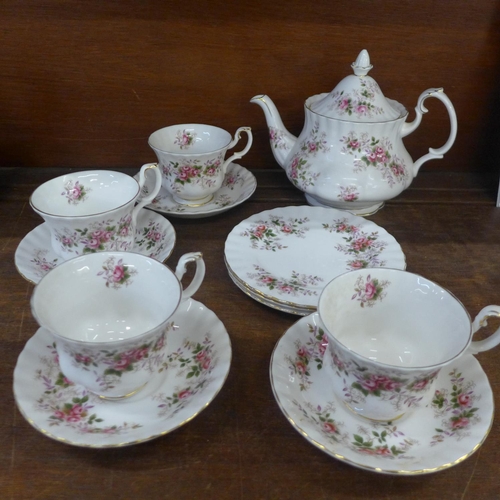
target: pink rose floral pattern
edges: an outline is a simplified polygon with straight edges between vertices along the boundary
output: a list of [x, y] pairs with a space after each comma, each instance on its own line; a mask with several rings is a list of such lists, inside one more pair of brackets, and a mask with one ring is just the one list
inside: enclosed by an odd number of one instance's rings
[[476, 405], [480, 397], [476, 395], [474, 389], [475, 385], [473, 381], [466, 381], [460, 372], [456, 369], [449, 373], [451, 388], [436, 390], [434, 396], [432, 403], [434, 410], [435, 418], [441, 419], [441, 425], [436, 428], [436, 433], [431, 441], [431, 445], [435, 445], [453, 437], [458, 440], [462, 439], [467, 436], [469, 431], [473, 425], [480, 421], [478, 414], [479, 409]]
[[239, 173], [234, 174], [228, 172], [225, 176], [224, 180], [221, 187], [225, 187], [231, 190], [231, 191], [235, 189], [236, 187], [241, 186], [244, 184], [245, 180], [244, 176]]
[[422, 399], [424, 393], [429, 390], [439, 374], [439, 370], [431, 370], [423, 371], [417, 376], [403, 378], [395, 374], [389, 369], [380, 368], [376, 370], [369, 365], [365, 365], [344, 359], [340, 351], [331, 345], [329, 350], [331, 363], [334, 372], [343, 385], [343, 400], [351, 406], [363, 403], [370, 397], [380, 398], [380, 400], [389, 402], [395, 410], [403, 412], [407, 409], [417, 407]]
[[176, 369], [177, 375], [183, 382], [173, 393], [165, 394], [163, 393], [156, 395], [154, 399], [159, 402], [158, 407], [160, 416], [173, 416], [184, 407], [199, 393], [208, 385], [211, 380], [211, 374], [217, 364], [218, 359], [216, 349], [210, 334], [207, 333], [201, 342], [194, 342], [187, 339], [183, 346], [167, 356], [167, 365], [169, 370]]
[[357, 189], [357, 186], [353, 185], [349, 185], [351, 186], [339, 186], [340, 192], [337, 196], [337, 198], [343, 201], [348, 202], [352, 202], [357, 201], [359, 197], [359, 193]]
[[[233, 163], [229, 164], [220, 189], [214, 194], [214, 198], [203, 207], [203, 211], [211, 211], [215, 208], [223, 208], [232, 205], [241, 200], [242, 195], [244, 196], [250, 182], [249, 173], [237, 164]], [[175, 202], [170, 193], [164, 189], [161, 189], [159, 194], [153, 199], [151, 203], [157, 210], [169, 213], [188, 213], [193, 209], [183, 204]], [[144, 185], [141, 192], [145, 197], [149, 192], [148, 186]]]
[[150, 220], [147, 225], [141, 228], [137, 228], [134, 248], [137, 250], [147, 251], [151, 252], [147, 256], [154, 258], [162, 252], [166, 244], [166, 230], [162, 230], [162, 225], [158, 222]]
[[290, 376], [298, 377], [299, 381], [299, 386], [301, 391], [306, 391], [312, 383], [310, 369], [313, 363], [317, 370], [322, 370], [324, 354], [328, 344], [328, 339], [323, 329], [316, 325], [308, 324], [309, 337], [305, 343], [298, 341], [295, 342], [296, 351], [294, 356], [287, 355], [285, 358], [290, 370]]
[[[391, 393], [400, 393], [405, 390], [411, 393], [418, 393], [427, 389], [437, 377], [439, 371], [435, 371], [431, 373], [417, 378], [411, 381], [403, 378], [378, 374], [368, 372], [363, 374], [359, 373], [355, 373], [357, 381], [352, 383], [351, 387], [362, 392], [364, 396], [372, 396], [382, 397], [384, 392]], [[410, 403], [409, 399], [404, 403]]]
[[211, 187], [215, 185], [218, 179], [223, 163], [223, 155], [221, 154], [216, 157], [209, 160], [203, 163], [196, 159], [192, 160], [187, 160], [180, 162], [174, 162], [170, 161], [167, 165], [162, 165], [162, 170], [170, 184], [171, 188], [176, 192], [180, 192], [182, 186], [191, 184], [203, 187]]
[[123, 286], [129, 286], [132, 282], [131, 277], [137, 273], [136, 269], [131, 268], [123, 263], [123, 258], [116, 261], [114, 255], [105, 260], [102, 266], [102, 270], [97, 273], [98, 276], [103, 276], [107, 288], [119, 289]]
[[286, 167], [287, 175], [291, 182], [300, 189], [305, 190], [308, 186], [313, 186], [315, 181], [319, 178], [320, 173], [311, 171], [311, 165], [309, 162], [311, 157], [316, 157], [318, 153], [325, 153], [329, 151], [330, 147], [326, 139], [326, 133], [319, 130], [319, 123], [315, 123], [308, 136], [301, 142], [297, 151], [293, 156]]
[[68, 228], [55, 231], [55, 237], [65, 250], [77, 254], [83, 254], [114, 250], [127, 251], [131, 250], [133, 244], [132, 219], [132, 215], [126, 215], [117, 222], [111, 220], [107, 220], [100, 222], [95, 222], [84, 228], [79, 228], [74, 231]]
[[281, 243], [282, 239], [293, 235], [303, 239], [308, 228], [305, 224], [310, 221], [307, 217], [301, 218], [291, 218], [287, 220], [281, 216], [275, 216], [271, 214], [268, 220], [262, 220], [252, 224], [248, 229], [241, 233], [241, 236], [250, 239], [251, 248], [255, 249], [277, 251], [288, 247]]
[[112, 350], [104, 349], [96, 353], [84, 348], [76, 350], [65, 346], [65, 351], [72, 359], [72, 363], [89, 371], [93, 371], [98, 382], [104, 391], [118, 386], [122, 377], [126, 374], [134, 373], [138, 370], [144, 370], [149, 373], [162, 372], [165, 367], [166, 334], [175, 328], [172, 322], [154, 339], [148, 342], [141, 342], [134, 345], [128, 344], [125, 350]]
[[30, 261], [34, 266], [35, 273], [40, 279], [44, 276], [51, 270], [55, 268], [59, 263], [59, 259], [55, 258], [51, 260], [47, 260], [46, 256], [49, 250], [43, 249], [35, 249], [33, 257]]
[[281, 295], [300, 296], [298, 295], [307, 296], [318, 295], [318, 292], [308, 287], [314, 287], [324, 280], [317, 276], [310, 276], [293, 271], [291, 277], [288, 279], [275, 277], [273, 274], [258, 265], [254, 264], [255, 273], [247, 273], [247, 276], [251, 279], [255, 280], [257, 284], [262, 286], [270, 290], [274, 290]]
[[351, 132], [340, 140], [343, 144], [342, 152], [356, 157], [353, 163], [354, 167], [353, 172], [355, 173], [363, 171], [370, 167], [374, 168], [382, 174], [382, 178], [392, 187], [397, 184], [401, 184], [406, 188], [410, 181], [410, 175], [407, 167], [402, 159], [391, 153], [393, 148], [392, 144], [388, 138], [384, 138], [378, 139], [374, 137], [370, 137], [367, 133], [358, 134]]
[[333, 418], [336, 411], [336, 407], [333, 403], [329, 403], [324, 407], [318, 405], [314, 406], [309, 403], [303, 405], [293, 399], [293, 404], [296, 405], [299, 410], [302, 414], [304, 419], [308, 420], [328, 440], [337, 443], [342, 443], [348, 439], [348, 435], [343, 430], [344, 424]]
[[85, 201], [91, 189], [83, 185], [77, 180], [74, 184], [72, 180], [66, 182], [64, 186], [64, 191], [60, 194], [66, 197], [69, 204], [76, 205], [81, 202]]
[[[102, 415], [103, 405], [109, 405], [109, 402], [105, 402], [79, 385], [68, 380], [60, 370], [58, 356], [55, 343], [46, 346], [46, 352], [40, 354], [39, 364], [34, 374], [34, 380], [40, 387], [40, 394], [34, 403], [36, 410], [46, 415], [48, 427], [59, 426], [69, 427], [78, 434], [126, 435], [143, 426], [140, 422], [129, 421], [126, 414], [118, 418], [120, 425], [108, 425]], [[180, 386], [171, 393], [156, 393], [150, 396], [157, 409], [157, 418], [166, 419], [171, 418], [187, 405], [212, 382], [212, 373], [218, 363], [219, 354], [210, 333], [206, 333], [199, 342], [186, 338], [181, 347], [175, 351], [166, 355], [160, 368], [164, 373], [166, 369]]]
[[[435, 391], [431, 406], [436, 425], [435, 434], [431, 435], [432, 429], [428, 431], [430, 441], [422, 440], [426, 433], [418, 424], [410, 424], [410, 419], [389, 423], [364, 420], [354, 421], [350, 415], [348, 421], [341, 420], [348, 410], [339, 411], [338, 403], [319, 396], [320, 392], [309, 391], [315, 382], [324, 383], [324, 377], [318, 373], [325, 366], [323, 358], [328, 346], [328, 340], [320, 328], [307, 322], [307, 330], [303, 329], [285, 354], [285, 360], [289, 368], [287, 379], [293, 384], [298, 376], [298, 387], [304, 397], [291, 399], [291, 403], [299, 410], [300, 416], [294, 418], [296, 425], [304, 432], [301, 421], [305, 421], [321, 435], [323, 444], [330, 442], [336, 445], [329, 450], [342, 454], [342, 446], [360, 455], [370, 456], [382, 462], [395, 461], [420, 460], [423, 452], [427, 456], [430, 446], [437, 446], [443, 443], [466, 439], [473, 427], [481, 421], [480, 394], [476, 394], [474, 381], [467, 379], [456, 367], [445, 376], [441, 375], [439, 386]], [[367, 392], [380, 390], [380, 398], [383, 391], [382, 386], [389, 390], [392, 384], [399, 385], [402, 381], [389, 376], [384, 379], [370, 375], [362, 375], [359, 379], [372, 380], [366, 387]], [[423, 390], [437, 378], [437, 371], [425, 377], [405, 382], [417, 392]], [[337, 359], [335, 368], [342, 373], [351, 368]], [[427, 418], [429, 408], [424, 409]]]
[[386, 289], [390, 284], [390, 282], [386, 280], [380, 280], [376, 278], [372, 278], [369, 274], [366, 279], [362, 276], [359, 276], [355, 283], [354, 290], [355, 292], [351, 300], [357, 299], [360, 303], [360, 307], [372, 307], [379, 301], [383, 300], [387, 293]]
[[[168, 226], [153, 220], [149, 220], [137, 226], [135, 233], [134, 250], [152, 258], [164, 257], [167, 247], [171, 245], [171, 241], [168, 237], [170, 231]], [[27, 273], [28, 279], [33, 280], [33, 277], [40, 279], [60, 264], [62, 259], [56, 256], [54, 252], [50, 247], [50, 235], [47, 235], [47, 240], [44, 247], [30, 246], [27, 257], [28, 261]], [[76, 245], [79, 235], [75, 234], [71, 241]], [[129, 247], [126, 245], [118, 245], [118, 250]], [[90, 249], [84, 253], [95, 253]], [[108, 249], [112, 251], [111, 245]]]
[[58, 357], [55, 343], [46, 347], [51, 353], [41, 358], [42, 368], [36, 369], [35, 380], [41, 383], [43, 388], [40, 396], [35, 403], [37, 410], [47, 414], [48, 423], [49, 427], [58, 426], [66, 426], [70, 427], [80, 434], [104, 434], [108, 435], [125, 434], [131, 430], [142, 426], [136, 423], [124, 421], [122, 425], [106, 425], [103, 419], [99, 417], [98, 406], [103, 403], [98, 397], [91, 394], [82, 387], [74, 384], [66, 378], [59, 368]]
[[271, 144], [272, 148], [279, 149], [288, 150], [289, 146], [285, 139], [285, 135], [283, 131], [275, 127], [269, 126], [269, 137]]
[[57, 420], [60, 422], [78, 422], [82, 420], [86, 421], [88, 425], [102, 422], [102, 419], [97, 418], [96, 414], [90, 414], [93, 407], [92, 405], [88, 404], [88, 395], [86, 395], [81, 398], [74, 398], [70, 403], [66, 403], [59, 408], [56, 409], [51, 417], [53, 420]]
[[353, 115], [359, 119], [367, 118], [371, 118], [375, 116], [384, 114], [384, 110], [380, 107], [374, 105], [376, 94], [380, 94], [380, 89], [377, 83], [373, 80], [360, 77], [360, 89], [353, 89], [352, 93], [341, 91], [337, 91], [331, 94], [332, 102], [328, 108], [335, 111], [341, 115], [351, 116]]
[[347, 270], [353, 270], [371, 267], [384, 267], [385, 261], [380, 258], [382, 253], [387, 246], [387, 242], [379, 239], [378, 232], [367, 233], [363, 231], [357, 226], [349, 223], [347, 218], [335, 219], [331, 224], [323, 224], [323, 228], [330, 232], [334, 232], [341, 235], [345, 243], [336, 245], [335, 249], [353, 258], [347, 261]]
[[371, 428], [363, 426], [359, 428], [358, 433], [353, 434], [350, 448], [355, 451], [361, 454], [387, 458], [393, 459], [402, 456], [405, 458], [410, 458], [409, 453], [411, 449], [418, 441], [407, 437], [395, 426], [391, 424], [384, 427], [380, 423], [380, 428]]
[[385, 459], [412, 458], [410, 453], [412, 448], [419, 442], [407, 436], [393, 424], [385, 425], [381, 423], [373, 423], [359, 426], [357, 432], [352, 433], [346, 432], [344, 423], [335, 419], [336, 407], [334, 403], [330, 402], [325, 407], [313, 405], [309, 403], [303, 405], [294, 400], [293, 402], [301, 412], [304, 418], [309, 421], [326, 440], [341, 444], [356, 453], [378, 457]]
[[183, 129], [185, 130], [178, 130], [176, 135], [176, 139], [174, 140], [174, 144], [178, 145], [181, 150], [188, 149], [193, 144], [196, 139], [196, 133], [190, 131]]

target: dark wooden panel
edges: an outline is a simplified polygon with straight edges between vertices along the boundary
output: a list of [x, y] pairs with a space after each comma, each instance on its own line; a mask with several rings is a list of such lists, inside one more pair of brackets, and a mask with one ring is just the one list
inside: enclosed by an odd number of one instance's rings
[[[81, 2], [74, 0], [4, 0], [0, 6], [1, 47], [0, 52], [0, 166], [74, 167], [95, 166], [105, 168], [136, 166], [155, 159], [146, 142], [150, 133], [163, 125], [193, 121], [213, 123], [233, 131], [239, 126], [250, 125], [255, 133], [254, 146], [242, 164], [250, 168], [276, 167], [268, 142], [262, 111], [247, 101], [255, 94], [267, 93], [275, 100], [290, 131], [298, 135], [303, 124], [303, 101], [310, 95], [331, 90], [350, 70], [350, 64], [362, 48], [368, 48], [375, 68], [371, 72], [386, 95], [413, 109], [420, 93], [428, 87], [443, 87], [455, 105], [459, 119], [459, 132], [456, 145], [444, 160], [427, 164], [423, 169], [487, 171], [495, 162], [491, 142], [499, 130], [495, 123], [500, 106], [498, 101], [500, 17], [496, 0], [418, 1], [316, 1], [256, 0], [232, 5], [222, 0], [192, 2], [115, 0]], [[441, 104], [427, 101], [430, 112], [419, 129], [404, 141], [414, 158], [443, 143], [448, 133], [447, 116]]]

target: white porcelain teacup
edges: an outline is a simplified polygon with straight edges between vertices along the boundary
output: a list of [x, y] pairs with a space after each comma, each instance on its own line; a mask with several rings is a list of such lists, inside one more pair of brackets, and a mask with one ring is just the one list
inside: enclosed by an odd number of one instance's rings
[[[32, 313], [40, 325], [50, 331], [54, 337], [61, 371], [69, 381], [80, 384], [90, 391], [105, 399], [121, 399], [134, 394], [166, 367], [166, 352], [167, 338], [175, 327], [171, 318], [181, 302], [192, 296], [198, 289], [204, 279], [205, 266], [201, 253], [187, 253], [180, 258], [175, 273], [158, 261], [135, 252], [99, 252], [74, 258], [64, 262], [44, 276], [35, 288], [31, 300]], [[183, 290], [180, 282], [189, 262], [196, 263], [196, 271], [189, 285]]]
[[[244, 156], [252, 146], [253, 138], [250, 127], [241, 127], [237, 130], [233, 139], [229, 132], [221, 128], [204, 124], [180, 124], [162, 128], [151, 134], [148, 140], [150, 147], [154, 150], [163, 174], [163, 186], [172, 196], [177, 203], [195, 206], [206, 204], [212, 200], [215, 192], [221, 188], [229, 163]], [[226, 152], [237, 144], [243, 131], [248, 137], [247, 143], [244, 149], [235, 153], [225, 160]]]
[[[83, 254], [101, 251], [129, 251], [133, 249], [137, 216], [140, 210], [154, 199], [161, 188], [161, 173], [155, 165], [146, 164], [140, 169], [139, 182], [127, 174], [106, 170], [84, 171], [66, 174], [50, 180], [39, 186], [30, 196], [30, 205], [46, 222], [50, 230], [53, 250], [64, 259]], [[146, 181], [147, 172], [154, 172], [154, 187], [148, 194], [141, 197], [141, 191]]]
[[329, 363], [325, 366], [330, 370], [333, 393], [358, 415], [380, 421], [393, 421], [416, 407], [428, 404], [434, 395], [433, 386], [440, 370], [460, 357], [491, 349], [500, 343], [500, 328], [485, 340], [472, 342], [472, 336], [486, 321], [488, 316], [500, 316], [500, 306], [492, 305], [485, 307], [471, 324], [470, 316], [460, 301], [448, 291], [437, 284], [418, 275], [395, 269], [374, 268], [352, 271], [336, 277], [324, 289], [319, 299], [318, 312], [327, 334]]

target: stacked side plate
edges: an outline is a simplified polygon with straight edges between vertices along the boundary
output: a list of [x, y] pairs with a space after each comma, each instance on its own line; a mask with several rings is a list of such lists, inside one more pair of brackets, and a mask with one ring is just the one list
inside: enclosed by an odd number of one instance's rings
[[404, 253], [394, 237], [378, 225], [361, 217], [335, 209], [309, 206], [292, 206], [265, 211], [254, 215], [235, 226], [228, 236], [225, 246], [225, 262], [231, 279], [242, 291], [254, 299], [270, 307], [297, 315], [306, 315], [315, 311], [320, 294], [326, 284], [336, 276], [354, 269], [370, 267], [385, 267], [405, 269], [406, 265]]
[[226, 260], [225, 262], [230, 277], [237, 287], [250, 297], [259, 302], [267, 306], [289, 313], [304, 316], [311, 314], [311, 309], [307, 307], [302, 307], [292, 302], [288, 303], [284, 302], [279, 303], [271, 300], [258, 290], [255, 290], [233, 273]]

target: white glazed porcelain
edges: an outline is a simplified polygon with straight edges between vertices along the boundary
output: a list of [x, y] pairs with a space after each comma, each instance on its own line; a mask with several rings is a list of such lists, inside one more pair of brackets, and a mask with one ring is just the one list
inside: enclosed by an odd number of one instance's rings
[[[35, 284], [52, 269], [66, 261], [55, 253], [51, 244], [51, 234], [49, 226], [44, 222], [28, 233], [22, 240], [16, 250], [14, 258], [17, 270], [25, 279]], [[170, 256], [174, 248], [176, 240], [176, 234], [172, 225], [165, 217], [144, 208], [139, 211], [135, 233], [134, 245], [132, 251], [155, 259], [163, 263]]]
[[[249, 199], [254, 192], [257, 186], [257, 182], [255, 176], [247, 169], [235, 163], [230, 163], [227, 168], [223, 183], [220, 189], [214, 193], [212, 200], [202, 205], [193, 206], [183, 203], [178, 203], [169, 191], [163, 187], [155, 198], [147, 207], [158, 212], [171, 216], [179, 218], [202, 218], [211, 217], [225, 212], [239, 205]], [[150, 191], [153, 183], [147, 180], [142, 190], [146, 194]]]
[[491, 305], [484, 308], [476, 318], [473, 325], [465, 308], [451, 293], [435, 283], [420, 276], [402, 270], [377, 268], [352, 271], [336, 277], [324, 289], [319, 300], [318, 311], [329, 340], [329, 362], [332, 368], [331, 390], [353, 413], [378, 421], [394, 421], [418, 407], [426, 406], [434, 396], [433, 388], [440, 371], [463, 356], [491, 349], [500, 343], [500, 329], [485, 340], [471, 342], [472, 336], [489, 316], [500, 316], [500, 306]]
[[[263, 108], [269, 129], [271, 146], [275, 159], [285, 170], [290, 181], [306, 194], [307, 201], [313, 205], [328, 206], [350, 211], [359, 215], [368, 215], [378, 210], [385, 201], [395, 197], [408, 187], [424, 162], [433, 159], [440, 159], [453, 146], [457, 131], [457, 120], [453, 105], [441, 88], [426, 89], [418, 98], [415, 121], [406, 123], [408, 112], [399, 102], [384, 97], [377, 83], [367, 73], [372, 68], [367, 51], [363, 50], [353, 65], [354, 74], [346, 77], [331, 92], [313, 96], [305, 101], [305, 124], [298, 138], [287, 131], [272, 100], [267, 95], [258, 95], [250, 100]], [[402, 139], [414, 131], [421, 124], [422, 115], [428, 112], [423, 103], [430, 97], [438, 98], [445, 105], [449, 115], [451, 128], [449, 137], [441, 148], [429, 148], [429, 153], [413, 162], [405, 148]]]
[[241, 279], [234, 273], [232, 271], [226, 260], [225, 261], [230, 278], [237, 287], [247, 295], [262, 304], [267, 306], [284, 312], [303, 316], [311, 313], [311, 308], [306, 306], [301, 306], [297, 304], [282, 302], [278, 302], [254, 289]]
[[[149, 138], [149, 144], [156, 154], [163, 176], [163, 187], [170, 192], [177, 203], [195, 206], [206, 204], [212, 200], [215, 192], [221, 188], [226, 172], [227, 166], [234, 160], [242, 158], [250, 149], [253, 139], [250, 127], [240, 127], [236, 132], [234, 138], [226, 131], [218, 127], [202, 124], [180, 124], [162, 128], [152, 133]], [[239, 141], [243, 132], [247, 134], [247, 144], [242, 151], [235, 153], [225, 160], [227, 150], [233, 148]]]
[[181, 303], [171, 320], [174, 324], [173, 332], [168, 340], [165, 362], [158, 366], [156, 375], [141, 392], [129, 398], [112, 402], [101, 399], [82, 386], [69, 381], [62, 375], [53, 336], [42, 327], [29, 340], [19, 356], [13, 376], [13, 386], [16, 403], [21, 413], [31, 425], [45, 436], [66, 444], [83, 447], [104, 448], [133, 445], [165, 435], [192, 420], [211, 403], [222, 387], [229, 371], [232, 356], [230, 338], [222, 322], [212, 311], [197, 301], [190, 299]]
[[[142, 388], [153, 376], [158, 366], [164, 362], [167, 338], [173, 327], [171, 318], [181, 302], [191, 297], [199, 287], [204, 278], [205, 266], [200, 252], [185, 254], [179, 260], [175, 274], [167, 267], [155, 260], [132, 252], [100, 252], [70, 259], [54, 269], [44, 277], [35, 288], [31, 300], [32, 313], [39, 324], [53, 334], [56, 340], [61, 370], [68, 379], [83, 386], [101, 397], [112, 399], [128, 397]], [[196, 263], [196, 272], [189, 286], [183, 291], [180, 281], [189, 262]]]
[[402, 249], [395, 239], [381, 227], [361, 217], [330, 208], [303, 206], [291, 206], [272, 209], [251, 216], [234, 227], [227, 237], [224, 250], [226, 265], [235, 284], [251, 297], [267, 305], [296, 314], [309, 314], [316, 309], [320, 294], [326, 284], [336, 276], [352, 269], [384, 266], [405, 269], [406, 263]]
[[[105, 170], [84, 171], [63, 175], [48, 181], [37, 188], [30, 197], [30, 205], [45, 221], [50, 229], [53, 250], [64, 259], [83, 254], [109, 250], [128, 251], [133, 248], [138, 214], [141, 208], [152, 201], [161, 188], [161, 172], [153, 165], [146, 164], [141, 168], [139, 181], [123, 173]], [[148, 172], [154, 172], [154, 187], [148, 196], [139, 198]]]
[[468, 354], [457, 359], [438, 374], [432, 401], [390, 424], [367, 420], [353, 413], [330, 392], [331, 371], [324, 357], [329, 342], [318, 313], [314, 313], [294, 323], [277, 343], [271, 358], [270, 369], [270, 379], [275, 398], [285, 417], [301, 436], [325, 453], [343, 462], [359, 468], [381, 474], [400, 475], [416, 475], [432, 473], [449, 468], [460, 463], [477, 451], [486, 438], [492, 426], [494, 415], [493, 393], [486, 375], [475, 357]]

